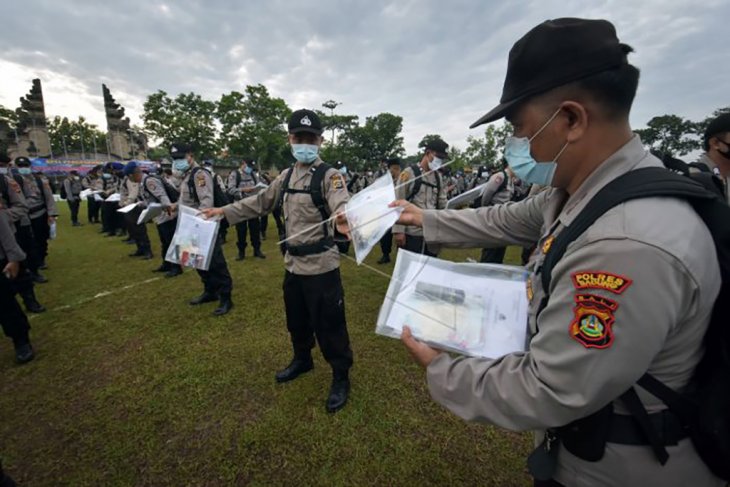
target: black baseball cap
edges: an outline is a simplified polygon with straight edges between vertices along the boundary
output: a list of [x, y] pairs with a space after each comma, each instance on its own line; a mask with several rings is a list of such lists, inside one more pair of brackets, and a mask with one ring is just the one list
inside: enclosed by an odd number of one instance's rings
[[708, 125], [705, 131], [704, 136], [704, 141], [706, 148], [709, 142], [709, 139], [721, 133], [730, 132], [730, 113], [726, 113], [720, 115], [711, 121]]
[[29, 167], [31, 166], [31, 162], [29, 158], [22, 156], [15, 158], [14, 162], [17, 167]]
[[572, 18], [561, 18], [545, 21], [532, 29], [514, 44], [509, 53], [507, 69], [500, 104], [472, 124], [471, 128], [500, 119], [519, 103], [530, 97], [601, 72], [617, 68], [628, 63], [626, 55], [633, 50], [630, 46], [619, 42], [614, 25], [606, 20], [599, 20]]
[[392, 158], [390, 158], [386, 159], [388, 167], [397, 165], [398, 166], [402, 165], [401, 164], [400, 158], [396, 157]]
[[178, 142], [172, 144], [170, 148], [170, 156], [174, 159], [180, 159], [184, 158], [187, 153], [192, 153], [191, 145], [183, 142]]
[[447, 151], [449, 144], [444, 141], [440, 139], [434, 139], [425, 144], [425, 149], [434, 151], [439, 157], [446, 158], [448, 157]]
[[320, 119], [314, 111], [306, 109], [300, 109], [292, 113], [288, 123], [288, 132], [292, 134], [304, 132], [312, 133], [316, 135], [321, 135], [323, 131]]

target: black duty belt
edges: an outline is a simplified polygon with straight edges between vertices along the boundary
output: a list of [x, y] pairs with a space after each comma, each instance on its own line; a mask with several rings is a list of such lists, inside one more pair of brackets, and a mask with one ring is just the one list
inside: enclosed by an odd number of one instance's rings
[[334, 240], [331, 236], [312, 244], [294, 245], [288, 245], [287, 243], [286, 249], [290, 255], [300, 257], [311, 255], [320, 254], [329, 251], [334, 245]]
[[30, 209], [29, 212], [30, 213], [34, 213], [41, 210], [45, 210], [46, 208], [45, 204], [41, 204], [43, 205], [40, 205]]
[[[634, 417], [629, 415], [613, 414], [611, 418], [611, 426], [607, 441], [611, 443], [631, 445], [650, 445], [649, 441], [644, 434], [640, 427], [638, 422]], [[647, 415], [654, 429], [665, 446], [670, 445], [675, 445], [681, 440], [688, 437], [689, 433], [675, 414], [667, 410], [664, 410], [659, 412]]]

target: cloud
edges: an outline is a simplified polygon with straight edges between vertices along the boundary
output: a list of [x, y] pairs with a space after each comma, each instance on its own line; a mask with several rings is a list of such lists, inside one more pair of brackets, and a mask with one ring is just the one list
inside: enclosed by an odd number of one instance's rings
[[28, 91], [32, 77], [42, 77], [48, 115], [83, 116], [103, 127], [103, 107], [100, 84], [105, 82], [136, 124], [146, 96], [160, 89], [172, 94], [193, 91], [212, 101], [232, 90], [242, 90], [246, 84], [263, 84], [293, 107], [318, 107], [329, 98], [342, 103], [337, 113], [358, 115], [361, 120], [384, 111], [403, 116], [406, 148], [411, 153], [424, 133], [441, 133], [448, 142], [464, 148], [466, 136], [479, 134], [467, 126], [499, 101], [508, 52], [513, 43], [533, 26], [549, 17], [574, 16], [609, 19], [616, 25], [619, 37], [637, 50], [630, 60], [642, 69], [642, 79], [631, 123], [640, 128], [654, 115], [674, 113], [699, 120], [727, 102], [726, 89], [730, 67], [717, 59], [730, 7], [724, 0], [709, 0], [700, 5], [678, 0], [606, 0], [588, 3], [577, 0], [517, 0], [513, 2], [475, 2], [471, 0], [350, 1], [324, 0], [306, 5], [286, 0], [219, 1], [180, 0], [158, 3], [136, 0], [115, 3], [39, 0], [9, 3], [3, 10], [8, 21], [0, 33], [1, 104], [12, 107]]

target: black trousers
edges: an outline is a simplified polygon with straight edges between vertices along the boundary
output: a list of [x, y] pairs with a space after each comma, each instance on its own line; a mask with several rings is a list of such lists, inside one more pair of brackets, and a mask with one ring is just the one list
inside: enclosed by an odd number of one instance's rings
[[232, 289], [232, 281], [222, 249], [222, 238], [218, 234], [214, 247], [209, 268], [207, 271], [196, 269], [204, 286], [204, 290], [208, 293], [223, 296], [230, 296]]
[[[98, 223], [99, 221], [100, 202], [97, 201], [93, 195], [91, 196], [87, 196], [87, 215], [89, 223], [93, 223], [94, 222]], [[70, 206], [71, 201], [68, 205]], [[72, 214], [73, 216], [73, 209]]]
[[307, 359], [311, 356], [311, 350], [315, 344], [315, 337], [325, 359], [331, 366], [335, 374], [347, 373], [353, 362], [353, 356], [350, 346], [345, 314], [344, 293], [338, 268], [327, 273], [316, 275], [296, 275], [286, 270], [283, 285], [283, 290], [287, 324], [295, 357]]
[[[7, 337], [11, 338], [16, 346], [24, 345], [29, 342], [29, 331], [30, 327], [27, 317], [17, 301], [15, 297], [16, 290], [13, 282], [9, 281], [4, 275], [0, 273], [0, 311], [0, 326], [2, 326], [3, 332]], [[0, 261], [0, 269], [6, 266], [8, 261]]]
[[157, 225], [157, 228], [161, 244], [161, 249], [162, 265], [167, 269], [179, 268], [181, 266], [166, 261], [165, 258], [174, 236], [176, 228], [177, 219], [172, 219], [174, 220], [167, 221], [161, 224]]
[[142, 207], [137, 207], [122, 216], [123, 217], [129, 237], [135, 240], [138, 250], [143, 251], [150, 251], [151, 247], [147, 231], [146, 224], [137, 224], [138, 217], [142, 211]]
[[37, 273], [40, 263], [38, 251], [31, 225], [22, 226], [18, 223], [16, 223], [16, 241], [21, 248], [26, 254], [25, 266], [33, 273]]
[[48, 222], [48, 214], [44, 212], [41, 216], [31, 219], [31, 226], [40, 262], [44, 262], [48, 254], [48, 242], [50, 235], [50, 226]]
[[80, 200], [67, 200], [71, 215], [71, 222], [74, 223], [78, 222], [78, 216], [80, 204]]
[[102, 228], [103, 232], [111, 234], [115, 233], [123, 228], [122, 226], [123, 220], [120, 213], [117, 212], [119, 205], [117, 202], [105, 202], [107, 201], [101, 203], [101, 208]]
[[387, 256], [391, 253], [392, 247], [393, 236], [392, 235], [392, 230], [389, 229], [383, 236], [380, 241], [380, 245], [381, 251], [383, 256]]
[[424, 245], [424, 239], [423, 237], [407, 235], [406, 233], [406, 243], [404, 247], [406, 250], [417, 253], [421, 253], [428, 256], [435, 257], [437, 256], [437, 254], [429, 250], [428, 245]]
[[268, 221], [269, 219], [268, 214], [261, 217], [260, 218], [260, 232], [262, 237], [265, 237], [268, 226]]
[[503, 262], [506, 250], [506, 247], [501, 247], [497, 248], [486, 248], [482, 249], [480, 260], [481, 263], [493, 263], [502, 264]]
[[253, 218], [239, 223], [235, 225], [237, 234], [237, 246], [239, 251], [244, 252], [247, 246], [247, 233], [249, 233], [252, 247], [256, 250], [260, 250], [261, 240], [260, 231], [260, 223], [259, 218]]

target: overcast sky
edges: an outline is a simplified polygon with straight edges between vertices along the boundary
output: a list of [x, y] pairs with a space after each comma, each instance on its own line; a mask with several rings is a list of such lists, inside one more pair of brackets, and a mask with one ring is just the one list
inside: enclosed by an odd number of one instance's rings
[[0, 35], [0, 104], [14, 109], [36, 76], [42, 78], [47, 116], [83, 116], [105, 129], [101, 83], [106, 83], [132, 120], [139, 125], [144, 97], [160, 88], [172, 95], [192, 91], [212, 100], [248, 84], [264, 83], [273, 95], [284, 98], [291, 108], [319, 108], [329, 98], [343, 103], [336, 113], [370, 116], [384, 111], [403, 116], [406, 151], [411, 154], [424, 133], [440, 133], [447, 142], [464, 148], [467, 135], [478, 135], [481, 129], [469, 130], [468, 126], [499, 101], [509, 49], [526, 31], [546, 19], [568, 16], [609, 19], [616, 25], [619, 39], [635, 48], [629, 60], [642, 70], [640, 88], [632, 115], [632, 124], [639, 129], [655, 114], [673, 113], [699, 121], [718, 107], [730, 105], [730, 64], [728, 60], [730, 5], [728, 0], [681, 1], [677, 0], [623, 0], [591, 1], [567, 0], [503, 1], [486, 0], [312, 1], [257, 0], [239, 1], [91, 1], [26, 0], [3, 2]]

